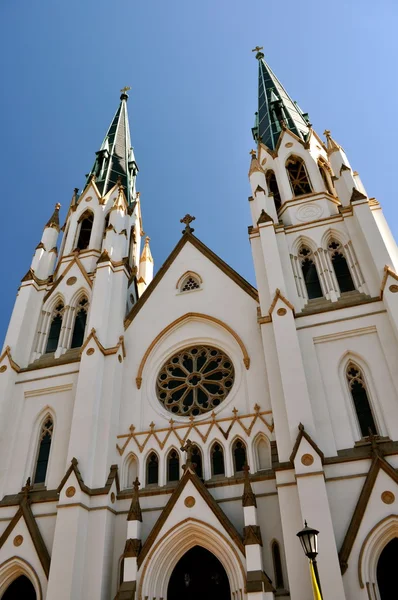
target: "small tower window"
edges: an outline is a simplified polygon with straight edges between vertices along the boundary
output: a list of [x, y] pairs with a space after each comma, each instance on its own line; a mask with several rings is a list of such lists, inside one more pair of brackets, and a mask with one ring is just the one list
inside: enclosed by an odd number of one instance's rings
[[34, 477], [34, 483], [37, 484], [45, 482], [48, 464], [53, 432], [53, 422], [51, 417], [47, 417], [41, 428], [39, 446]]
[[314, 257], [312, 251], [308, 247], [302, 246], [299, 252], [301, 259], [301, 266], [308, 297], [310, 299], [319, 298], [323, 296], [322, 290], [319, 279]]
[[223, 450], [220, 444], [216, 443], [212, 447], [211, 452], [212, 476], [222, 475], [226, 474], [225, 473], [224, 456]]
[[318, 166], [324, 185], [327, 192], [332, 195], [335, 195], [334, 187], [333, 186], [331, 177], [330, 172], [327, 166], [321, 160], [318, 164]]
[[289, 158], [286, 164], [287, 169], [292, 190], [294, 196], [298, 196], [311, 193], [312, 190], [307, 172], [304, 162], [301, 158], [293, 156]]
[[329, 243], [328, 247], [336, 277], [341, 293], [347, 292], [355, 290], [355, 286], [348, 266], [347, 261], [343, 253], [340, 242], [333, 240]]
[[78, 239], [77, 244], [77, 249], [82, 250], [88, 248], [90, 241], [94, 217], [90, 211], [86, 211], [82, 216], [80, 223], [80, 227]]
[[233, 455], [235, 471], [236, 473], [244, 471], [242, 470], [247, 461], [246, 456], [246, 446], [241, 440], [237, 440], [233, 446]]
[[133, 483], [138, 475], [138, 463], [136, 457], [133, 455], [131, 455], [128, 460], [126, 472], [126, 476], [125, 487], [127, 488], [131, 488], [133, 487]]
[[262, 435], [258, 440], [256, 446], [257, 462], [257, 466], [258, 470], [266, 470], [271, 468], [271, 460], [270, 449], [269, 445]]
[[277, 541], [273, 541], [272, 546], [272, 554], [274, 570], [275, 581], [275, 585], [276, 589], [283, 589], [284, 587], [283, 574], [279, 543]]
[[72, 337], [71, 348], [76, 348], [82, 346], [84, 339], [87, 318], [88, 302], [86, 298], [83, 298], [79, 303], [77, 307], [75, 320], [73, 332]]
[[194, 445], [192, 449], [192, 463], [195, 467], [195, 472], [198, 476], [199, 478], [203, 479], [203, 475], [202, 456], [201, 451], [197, 445]]
[[153, 451], [148, 458], [147, 463], [147, 484], [149, 485], [154, 484], [158, 484], [158, 474], [159, 470], [158, 459], [157, 455]]
[[180, 470], [180, 466], [179, 455], [175, 450], [171, 450], [168, 456], [167, 462], [168, 474], [168, 482], [179, 481]]
[[266, 179], [267, 185], [269, 192], [273, 194], [275, 205], [277, 211], [280, 209], [281, 205], [281, 198], [276, 178], [275, 174], [272, 170], [268, 170], [266, 174]]
[[57, 305], [52, 316], [52, 319], [46, 347], [46, 353], [51, 353], [57, 350], [62, 324], [63, 315], [64, 309], [64, 305], [61, 303]]
[[371, 433], [377, 435], [378, 433], [368, 395], [363, 375], [359, 367], [352, 362], [350, 362], [347, 367], [346, 372], [347, 379], [357, 416], [362, 437], [367, 437]]

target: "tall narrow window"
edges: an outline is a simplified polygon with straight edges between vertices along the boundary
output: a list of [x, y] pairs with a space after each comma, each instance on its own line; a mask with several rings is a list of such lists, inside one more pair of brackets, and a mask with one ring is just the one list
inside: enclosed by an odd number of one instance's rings
[[86, 298], [82, 298], [77, 306], [74, 327], [72, 337], [71, 348], [74, 348], [82, 346], [84, 340], [84, 336], [87, 318], [88, 301]]
[[271, 460], [270, 449], [269, 445], [266, 440], [262, 437], [260, 437], [257, 442], [256, 446], [257, 458], [257, 466], [258, 470], [266, 470], [271, 468]]
[[233, 446], [233, 456], [234, 462], [235, 472], [242, 472], [243, 468], [246, 463], [246, 446], [241, 440], [237, 440]]
[[78, 239], [77, 244], [77, 249], [82, 250], [88, 248], [90, 241], [91, 234], [93, 225], [94, 215], [89, 211], [88, 211], [82, 215], [80, 223], [80, 227]]
[[167, 472], [168, 476], [167, 478], [169, 482], [178, 481], [180, 473], [180, 467], [179, 456], [176, 450], [171, 450], [168, 455], [167, 464]]
[[328, 247], [336, 277], [341, 293], [347, 292], [355, 290], [355, 286], [348, 266], [347, 261], [343, 253], [340, 243], [335, 240], [333, 240], [329, 243]]
[[301, 158], [293, 156], [288, 159], [286, 166], [292, 190], [294, 196], [298, 196], [310, 193], [312, 192], [312, 190], [309, 179], [304, 162]]
[[334, 195], [334, 190], [333, 188], [331, 176], [329, 171], [327, 167], [324, 163], [320, 162], [318, 166], [326, 191], [332, 195]]
[[371, 407], [363, 375], [359, 367], [352, 362], [347, 365], [346, 374], [360, 428], [362, 437], [368, 437], [371, 431], [374, 435], [378, 433]]
[[212, 476], [222, 475], [226, 474], [225, 473], [224, 456], [223, 450], [220, 444], [216, 443], [212, 447], [211, 452]]
[[272, 554], [274, 570], [275, 582], [275, 588], [278, 589], [284, 588], [283, 574], [279, 543], [277, 541], [273, 541], [272, 546]]
[[105, 238], [108, 229], [110, 217], [110, 213], [109, 211], [105, 218], [104, 223], [104, 227], [103, 238]]
[[149, 456], [147, 460], [147, 483], [148, 485], [153, 484], [158, 484], [158, 470], [159, 472], [158, 463], [158, 458], [157, 456], [153, 451]]
[[53, 432], [53, 422], [51, 417], [47, 417], [41, 428], [39, 446], [34, 477], [34, 483], [36, 484], [45, 482], [49, 458], [50, 451]]
[[310, 299], [319, 298], [323, 296], [322, 290], [319, 279], [314, 257], [312, 251], [307, 247], [304, 246], [300, 248], [299, 254], [301, 258], [301, 266], [304, 280], [307, 291], [308, 298]]
[[136, 457], [133, 455], [131, 455], [128, 461], [125, 485], [126, 488], [131, 488], [133, 487], [133, 483], [138, 475], [138, 465]]
[[62, 325], [63, 314], [64, 310], [64, 305], [61, 303], [56, 306], [56, 307], [53, 313], [52, 318], [50, 329], [47, 341], [46, 352], [47, 353], [55, 352], [58, 346], [59, 339]]
[[272, 170], [268, 170], [266, 174], [266, 179], [267, 185], [269, 192], [273, 194], [275, 204], [277, 212], [280, 209], [281, 205], [281, 198], [276, 178], [275, 174]]
[[198, 446], [195, 445], [192, 450], [192, 462], [195, 466], [195, 471], [199, 478], [203, 479], [202, 455], [200, 450]]

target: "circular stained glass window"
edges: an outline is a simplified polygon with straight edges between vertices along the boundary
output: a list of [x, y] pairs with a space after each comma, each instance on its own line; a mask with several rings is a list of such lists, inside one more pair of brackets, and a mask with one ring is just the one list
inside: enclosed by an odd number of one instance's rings
[[223, 351], [210, 346], [198, 345], [187, 348], [172, 356], [163, 366], [157, 378], [157, 396], [162, 405], [169, 411], [175, 414], [187, 416], [196, 416], [216, 408], [227, 396], [234, 382], [234, 369], [232, 361]]

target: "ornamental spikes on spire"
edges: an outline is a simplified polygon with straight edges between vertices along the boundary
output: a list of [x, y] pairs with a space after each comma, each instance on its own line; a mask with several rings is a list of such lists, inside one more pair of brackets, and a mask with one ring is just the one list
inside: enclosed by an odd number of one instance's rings
[[330, 154], [335, 151], [341, 149], [340, 145], [331, 137], [331, 132], [330, 130], [326, 130], [325, 129], [324, 134], [326, 136], [327, 142], [327, 150], [328, 154]]
[[96, 185], [100, 193], [104, 196], [117, 184], [119, 180], [124, 189], [128, 204], [131, 204], [135, 199], [136, 194], [135, 187], [135, 180], [138, 172], [138, 168], [131, 143], [129, 125], [127, 106], [128, 96], [126, 92], [129, 88], [126, 87], [121, 90], [120, 103], [102, 144], [100, 149], [96, 154], [96, 160], [93, 167], [88, 176], [87, 183], [94, 175]]
[[48, 221], [45, 227], [55, 228], [58, 232], [60, 230], [59, 215], [59, 210], [61, 206], [58, 202], [55, 206], [54, 211], [52, 215]]
[[288, 129], [293, 133], [304, 141], [306, 141], [311, 125], [308, 118], [308, 115], [302, 112], [297, 103], [292, 100], [269, 66], [264, 59], [264, 55], [261, 48], [257, 46], [254, 50], [259, 66], [258, 105], [258, 110], [256, 117], [255, 125], [252, 130], [255, 141], [260, 141], [272, 151], [276, 148], [281, 133], [284, 129]]

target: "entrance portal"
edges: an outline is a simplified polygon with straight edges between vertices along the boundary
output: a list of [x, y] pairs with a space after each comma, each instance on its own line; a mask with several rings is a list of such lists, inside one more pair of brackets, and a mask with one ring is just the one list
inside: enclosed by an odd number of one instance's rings
[[390, 600], [395, 597], [397, 593], [396, 574], [396, 570], [398, 562], [398, 538], [394, 538], [386, 545], [381, 554], [378, 562], [377, 571], [377, 579], [381, 600]]
[[174, 569], [169, 582], [167, 596], [167, 600], [230, 600], [231, 596], [228, 578], [224, 568], [220, 561], [210, 552], [204, 548], [199, 546], [195, 546], [187, 552], [179, 561]]
[[2, 598], [2, 600], [36, 600], [36, 593], [33, 585], [29, 579], [25, 576], [21, 575], [10, 584]]

